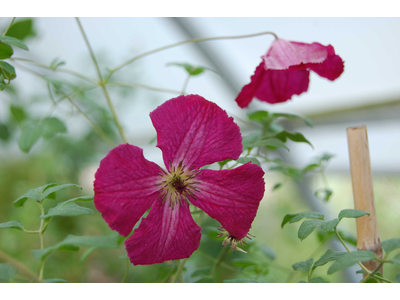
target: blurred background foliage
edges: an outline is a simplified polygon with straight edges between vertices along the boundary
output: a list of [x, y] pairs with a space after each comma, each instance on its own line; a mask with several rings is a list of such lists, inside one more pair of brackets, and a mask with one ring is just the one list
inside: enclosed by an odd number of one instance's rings
[[[72, 80], [50, 70], [56, 70], [64, 65], [64, 61], [56, 59], [45, 69], [34, 69], [17, 60], [12, 61], [19, 72], [29, 72], [43, 80], [43, 92], [26, 97], [11, 83], [0, 93], [0, 98], [7, 110], [0, 112], [0, 223], [19, 219], [27, 230], [38, 230], [40, 223], [40, 210], [36, 202], [28, 199], [23, 208], [13, 207], [13, 201], [31, 189], [53, 182], [60, 184], [71, 183], [79, 184], [84, 189], [71, 188], [58, 192], [56, 200], [44, 200], [45, 211], [59, 203], [76, 197], [93, 194], [92, 181], [100, 160], [112, 147], [97, 134], [100, 129], [115, 143], [119, 143], [118, 132], [113, 118], [105, 104], [97, 100], [104, 96], [93, 85], [78, 78]], [[294, 167], [281, 151], [287, 151], [275, 145], [268, 150], [272, 155], [267, 165], [262, 161], [266, 174], [266, 192], [251, 231], [256, 237], [245, 249], [249, 253], [229, 252], [221, 263], [216, 266], [221, 250], [222, 238], [216, 238], [218, 223], [206, 216], [202, 224], [202, 240], [199, 248], [186, 263], [183, 275], [184, 282], [218, 282], [238, 278], [263, 282], [297, 282], [306, 278], [305, 273], [292, 270], [292, 264], [313, 257], [315, 261], [328, 249], [332, 247], [326, 234], [317, 230], [308, 239], [301, 242], [297, 237], [298, 224], [281, 228], [282, 219], [286, 214], [315, 210], [319, 206], [329, 215], [336, 215], [340, 210], [353, 207], [350, 174], [330, 172], [322, 175], [314, 166], [312, 161], [301, 163], [301, 167]], [[88, 246], [81, 246], [79, 251], [55, 251], [47, 258], [44, 270], [45, 278], [61, 278], [69, 282], [169, 282], [177, 267], [176, 261], [148, 266], [134, 266], [128, 263], [125, 249], [122, 245], [115, 249], [92, 249]], [[400, 236], [398, 221], [400, 210], [400, 179], [398, 175], [376, 174], [374, 178], [375, 196], [381, 240]], [[115, 234], [107, 225], [91, 201], [78, 204], [91, 209], [95, 214], [70, 217], [58, 217], [53, 219], [45, 234], [45, 247], [57, 244], [71, 234], [79, 236], [98, 236]], [[39, 263], [32, 254], [32, 250], [41, 248], [38, 235], [12, 229], [0, 229], [0, 250], [20, 261], [35, 272], [39, 267]], [[34, 19], [20, 19], [8, 30], [7, 35], [28, 42], [37, 37]], [[136, 88], [110, 86], [110, 91], [118, 100], [118, 109], [130, 109], [123, 104], [135, 97]], [[317, 269], [314, 276], [320, 276], [331, 282], [349, 282], [355, 278], [341, 272], [326, 276], [328, 265]], [[355, 223], [354, 218], [341, 222], [340, 227], [349, 243], [355, 246]], [[21, 146], [22, 131], [41, 125], [41, 133]], [[400, 270], [400, 266], [392, 265], [384, 269], [386, 277], [393, 278]], [[294, 130], [300, 123], [287, 120], [273, 124]], [[149, 102], [153, 109], [164, 100], [155, 95]], [[154, 135], [145, 137], [140, 146], [148, 145], [155, 139]], [[78, 110], [82, 110], [98, 127], [94, 129]], [[314, 198], [311, 203], [302, 190], [305, 185]], [[43, 124], [50, 118], [56, 118], [47, 131]], [[26, 278], [18, 273], [12, 281], [25, 282]], [[320, 189], [334, 192], [328, 195], [313, 194]], [[124, 72], [135, 77], [135, 65]], [[107, 63], [107, 55], [100, 55], [99, 61]], [[125, 77], [116, 75], [112, 81], [121, 81]], [[244, 134], [250, 130], [245, 124], [241, 124]], [[285, 145], [290, 148], [294, 141], [288, 141]], [[75, 128], [72, 132], [68, 131], [72, 122]], [[190, 73], [190, 65], [185, 64], [184, 68]], [[11, 279], [0, 278], [0, 282], [7, 282]], [[334, 164], [335, 157], [329, 157], [330, 162]], [[252, 121], [257, 121], [253, 114]], [[309, 165], [308, 172], [303, 172]]]

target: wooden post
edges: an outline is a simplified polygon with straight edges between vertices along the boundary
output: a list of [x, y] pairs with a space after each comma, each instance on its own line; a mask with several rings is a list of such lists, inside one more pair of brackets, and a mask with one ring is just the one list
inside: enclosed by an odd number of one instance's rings
[[[351, 127], [347, 128], [347, 134], [352, 182], [355, 209], [364, 210], [369, 212], [370, 216], [367, 215], [356, 219], [357, 231], [357, 248], [360, 249], [373, 251], [377, 256], [378, 258], [382, 258], [382, 249], [380, 243], [380, 238], [378, 230], [376, 213], [374, 199], [369, 150], [367, 131], [366, 126], [360, 126], [358, 127]], [[369, 270], [374, 270], [378, 267], [379, 262], [373, 260], [363, 263]], [[380, 271], [382, 274], [382, 268]]]

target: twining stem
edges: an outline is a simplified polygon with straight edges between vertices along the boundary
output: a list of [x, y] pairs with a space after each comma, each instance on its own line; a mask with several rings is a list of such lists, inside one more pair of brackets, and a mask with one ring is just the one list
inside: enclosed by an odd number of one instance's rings
[[185, 80], [181, 93], [183, 96], [186, 92], [186, 89], [189, 81], [191, 77], [191, 73], [190, 75], [189, 73]]
[[[176, 273], [172, 282], [175, 283], [177, 283], [179, 278], [182, 274], [184, 266], [187, 260], [187, 258], [185, 259], [180, 260], [180, 262]], [[183, 283], [183, 280], [182, 281]]]
[[178, 46], [185, 44], [192, 43], [207, 41], [214, 40], [235, 39], [246, 38], [264, 35], [268, 34], [272, 34], [275, 38], [275, 39], [279, 39], [275, 33], [271, 32], [267, 31], [269, 32], [263, 32], [249, 35], [231, 36], [213, 37], [192, 39], [172, 44], [155, 49], [144, 53], [134, 57], [126, 62], [115, 68], [111, 70], [110, 71], [111, 74], [117, 71], [131, 63], [141, 58], [161, 51]]
[[[45, 220], [43, 219], [41, 219], [39, 231], [40, 243], [40, 249], [43, 250], [44, 248], [44, 236], [45, 224]], [[39, 280], [42, 281], [43, 279], [44, 263], [44, 259], [42, 262], [41, 260], [39, 271]], [[39, 202], [40, 212], [41, 210], [41, 216], [45, 216], [43, 204]]]
[[12, 25], [14, 21], [16, 18], [17, 17], [13, 17], [9, 24], [3, 33], [3, 36], [5, 36]]
[[227, 255], [229, 251], [230, 247], [226, 246], [226, 247], [223, 246], [214, 265], [210, 275], [212, 277], [214, 277], [219, 266], [225, 258]]
[[91, 57], [96, 69], [98, 77], [100, 82], [98, 83], [101, 87], [106, 98], [107, 103], [113, 116], [115, 121], [122, 140], [123, 140], [124, 143], [128, 143], [128, 141], [126, 137], [122, 126], [120, 122], [114, 106], [111, 100], [102, 77], [98, 64], [91, 46], [83, 28], [78, 17], [76, 17], [76, 20], [78, 24], [80, 30], [88, 49]]

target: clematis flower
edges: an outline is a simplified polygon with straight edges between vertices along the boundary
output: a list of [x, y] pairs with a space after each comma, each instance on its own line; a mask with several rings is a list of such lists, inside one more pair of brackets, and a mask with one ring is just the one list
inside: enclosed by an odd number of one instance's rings
[[139, 226], [125, 242], [130, 261], [135, 265], [143, 265], [159, 263], [169, 260], [187, 258], [198, 248], [201, 237], [201, 228], [194, 222], [189, 209], [189, 203], [201, 209], [211, 217], [219, 221], [224, 229], [230, 234], [230, 241], [236, 244], [247, 236], [264, 193], [263, 171], [257, 164], [247, 163], [234, 169], [216, 171], [207, 169], [199, 169], [203, 166], [227, 159], [237, 159], [242, 151], [241, 135], [238, 127], [227, 113], [215, 104], [197, 95], [188, 95], [170, 99], [149, 114], [157, 133], [157, 146], [162, 150], [165, 169], [144, 158], [142, 149], [129, 144], [120, 145], [110, 151], [101, 162], [95, 176], [94, 187], [94, 204], [110, 227], [125, 236], [130, 234], [134, 226], [146, 211], [151, 208], [147, 217], [143, 218]]
[[281, 39], [277, 39], [272, 44], [266, 55], [262, 56], [262, 61], [251, 78], [251, 82], [243, 87], [236, 99], [236, 101], [241, 108], [247, 107], [255, 96], [259, 100], [273, 104], [287, 101], [294, 95], [299, 95], [308, 90], [310, 71], [313, 71], [319, 75], [332, 81], [338, 78], [342, 73], [344, 69], [344, 64], [341, 58], [335, 54], [334, 48], [330, 45], [324, 46], [318, 43], [309, 44], [289, 41]]

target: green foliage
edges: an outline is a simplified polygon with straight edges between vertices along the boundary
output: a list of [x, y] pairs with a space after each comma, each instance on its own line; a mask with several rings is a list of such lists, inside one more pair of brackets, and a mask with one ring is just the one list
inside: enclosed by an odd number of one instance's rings
[[400, 238], [393, 238], [381, 242], [381, 246], [385, 252], [387, 254], [388, 254], [392, 251], [397, 249], [400, 248]]
[[119, 239], [119, 235], [112, 234], [114, 235], [96, 236], [82, 236], [68, 235], [67, 238], [57, 244], [47, 248], [38, 250], [33, 250], [32, 252], [35, 258], [39, 261], [43, 260], [54, 251], [62, 251], [60, 250], [69, 251], [78, 251], [80, 246], [84, 246], [100, 248], [119, 248], [118, 239]]
[[29, 37], [34, 37], [36, 34], [33, 27], [33, 19], [29, 18], [27, 19], [21, 20], [14, 22], [5, 35], [11, 37], [21, 40], [23, 40]]
[[24, 43], [20, 40], [16, 38], [10, 36], [6, 36], [0, 35], [0, 41], [3, 43], [10, 45], [16, 46], [20, 48], [25, 50], [29, 50], [25, 43]]
[[333, 192], [331, 189], [327, 188], [323, 188], [321, 189], [320, 189], [315, 192], [315, 196], [320, 199], [326, 202], [328, 202], [329, 201], [331, 196], [332, 196]]
[[12, 48], [11, 46], [4, 43], [0, 42], [0, 59], [5, 59], [10, 58], [13, 54], [14, 53]]
[[2, 61], [0, 61], [0, 74], [2, 74], [3, 78], [8, 80], [9, 81], [10, 81], [16, 78], [16, 74], [15, 69], [13, 66], [6, 62]]
[[194, 271], [191, 275], [192, 278], [198, 276], [202, 276], [210, 274], [211, 270], [211, 267], [201, 267], [203, 268], [199, 268]]
[[51, 278], [53, 279], [46, 279], [42, 281], [45, 283], [67, 283], [69, 282], [63, 279], [55, 278]]
[[312, 121], [305, 117], [300, 116], [292, 114], [282, 113], [271, 113], [267, 111], [261, 111], [263, 110], [259, 111], [252, 112], [248, 114], [248, 118], [252, 121], [259, 123], [267, 127], [268, 125], [274, 121], [275, 121], [280, 118], [284, 118], [292, 120], [299, 119], [303, 121], [307, 126], [312, 127], [313, 127]]
[[303, 222], [299, 228], [298, 233], [298, 238], [301, 240], [303, 240], [307, 237], [314, 231], [316, 227], [320, 226], [325, 223], [325, 221], [316, 219], [318, 220], [308, 220]]
[[11, 114], [18, 123], [20, 123], [27, 119], [27, 115], [22, 107], [14, 105], [10, 105], [10, 110]]
[[318, 267], [324, 265], [329, 262], [331, 261], [335, 261], [336, 260], [348, 252], [339, 252], [329, 249], [314, 263], [314, 267]]
[[38, 141], [42, 134], [42, 130], [43, 128], [41, 124], [37, 124], [39, 125], [32, 125], [25, 127], [22, 131], [19, 139], [18, 142], [19, 147], [23, 152], [28, 153], [36, 142]]
[[396, 256], [390, 259], [390, 262], [395, 264], [400, 265], [400, 254], [399, 252]]
[[181, 67], [185, 69], [189, 75], [194, 76], [198, 75], [202, 73], [206, 70], [209, 70], [215, 72], [213, 73], [217, 73], [215, 71], [211, 69], [206, 67], [198, 66], [196, 67], [186, 63], [168, 63], [167, 66], [176, 66]]
[[275, 259], [276, 255], [275, 251], [271, 248], [267, 246], [263, 245], [258, 245], [257, 248], [261, 252], [270, 259], [273, 260]]
[[338, 271], [349, 267], [357, 263], [371, 260], [376, 258], [376, 256], [374, 252], [365, 250], [360, 250], [352, 252], [348, 253], [345, 253], [336, 259], [336, 261], [332, 264], [328, 270], [328, 274], [332, 274]]
[[234, 279], [224, 280], [223, 283], [258, 283], [258, 281], [253, 279], [243, 278], [238, 278]]
[[56, 216], [64, 216], [69, 217], [76, 216], [80, 215], [93, 214], [93, 211], [91, 209], [77, 205], [76, 203], [70, 202], [62, 202], [55, 207], [50, 209], [46, 215], [41, 216], [42, 219], [45, 219]]
[[78, 185], [74, 184], [69, 184], [59, 185], [56, 183], [52, 183], [33, 189], [31, 189], [26, 193], [22, 196], [17, 199], [13, 202], [15, 207], [22, 207], [28, 198], [36, 201], [41, 202], [46, 198], [52, 199], [55, 200], [56, 196], [56, 192], [64, 189], [70, 187], [77, 187], [82, 189], [82, 187]]
[[234, 259], [232, 262], [232, 265], [239, 268], [244, 269], [248, 267], [257, 266], [258, 263], [247, 259], [243, 259], [239, 258], [238, 259]]
[[0, 282], [8, 282], [17, 274], [18, 270], [14, 267], [11, 265], [7, 263], [0, 263]]
[[10, 132], [6, 124], [4, 124], [0, 123], [0, 139], [1, 139], [5, 141], [7, 141], [8, 140], [10, 136]]
[[400, 283], [400, 273], [398, 273], [395, 278], [395, 282], [398, 283]]
[[312, 267], [314, 262], [313, 258], [312, 258], [305, 261], [298, 262], [293, 264], [292, 267], [295, 270], [299, 270], [303, 271], [308, 274]]
[[317, 277], [310, 279], [309, 283], [329, 283], [329, 281], [327, 281], [324, 279], [320, 277]]
[[340, 221], [343, 218], [357, 218], [361, 217], [365, 215], [370, 215], [370, 213], [366, 211], [353, 209], [345, 209], [340, 212], [338, 217]]
[[303, 134], [297, 132], [293, 133], [289, 132], [284, 130], [275, 135], [274, 137], [280, 139], [282, 142], [286, 142], [288, 138], [289, 139], [295, 142], [306, 143], [313, 147], [313, 145], [305, 138]]
[[42, 134], [43, 137], [48, 139], [53, 137], [58, 133], [65, 133], [68, 131], [67, 130], [64, 123], [57, 118], [53, 117], [49, 117], [51, 118], [47, 118], [43, 121]]
[[4, 223], [0, 223], [0, 229], [12, 228], [20, 230], [24, 230], [23, 226], [21, 222], [17, 220], [13, 220], [13, 221], [6, 222]]
[[285, 224], [290, 223], [294, 223], [299, 221], [305, 218], [308, 219], [317, 219], [324, 220], [324, 215], [320, 213], [316, 212], [300, 212], [302, 213], [290, 214], [285, 215], [285, 216], [282, 222], [281, 227], [283, 228]]
[[327, 221], [321, 225], [321, 229], [325, 231], [330, 231], [334, 229], [339, 223], [340, 222], [338, 218], [335, 218], [335, 219], [328, 221]]
[[247, 164], [245, 163], [251, 162], [260, 166], [261, 166], [261, 164], [258, 159], [251, 157], [240, 157], [235, 161], [242, 164]]

